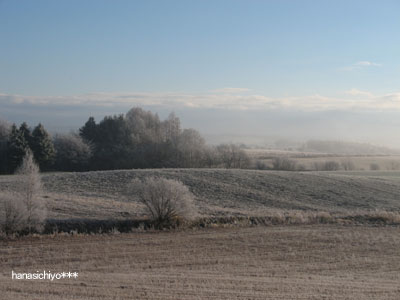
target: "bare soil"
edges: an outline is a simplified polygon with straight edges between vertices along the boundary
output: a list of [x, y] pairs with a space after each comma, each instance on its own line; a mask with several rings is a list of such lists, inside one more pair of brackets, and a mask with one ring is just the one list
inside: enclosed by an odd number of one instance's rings
[[[27, 237], [13, 241], [0, 241], [0, 298], [5, 300], [36, 299], [46, 300], [69, 299], [282, 299], [400, 299], [400, 227], [384, 227], [319, 225], [315, 226], [298, 226], [239, 228], [222, 228], [202, 230], [169, 232], [141, 232], [126, 234], [84, 236], [80, 235]], [[79, 272], [79, 278], [45, 281], [11, 280], [11, 270], [18, 272], [33, 272], [45, 270], [54, 272], [71, 271]]]

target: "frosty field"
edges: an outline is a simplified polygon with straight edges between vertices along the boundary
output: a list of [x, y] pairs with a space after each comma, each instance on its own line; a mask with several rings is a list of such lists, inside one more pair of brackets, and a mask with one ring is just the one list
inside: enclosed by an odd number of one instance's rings
[[[0, 241], [0, 292], [5, 300], [33, 298], [44, 299], [316, 299], [398, 299], [400, 292], [399, 282], [400, 256], [400, 229], [399, 225], [337, 223], [333, 224], [256, 226], [222, 226], [203, 228], [194, 227], [168, 231], [159, 231], [135, 229], [131, 233], [75, 234], [57, 233]], [[126, 186], [134, 177], [159, 176], [181, 180], [194, 192], [198, 216], [203, 218], [226, 217], [264, 216], [274, 212], [301, 212], [307, 213], [354, 214], [374, 211], [398, 213], [400, 206], [400, 173], [392, 171], [360, 172], [298, 172], [206, 169], [158, 169], [154, 170], [132, 170], [77, 173], [47, 173], [42, 176], [50, 219], [67, 221], [77, 219], [100, 220], [144, 219], [143, 206], [131, 195], [127, 194]], [[11, 272], [35, 272], [44, 269], [53, 272], [72, 271], [80, 273], [78, 278], [47, 281], [11, 280]], [[15, 188], [15, 178], [11, 176], [0, 176], [0, 188]]]
[[[330, 225], [312, 226], [286, 226], [243, 228], [225, 228], [170, 232], [145, 232], [111, 235], [46, 236], [24, 238], [20, 240], [0, 243], [0, 292], [4, 300], [35, 299], [83, 299], [285, 299], [398, 299], [400, 294], [400, 259], [398, 250], [400, 246], [400, 232], [398, 227], [343, 226]], [[11, 270], [18, 272], [33, 272], [46, 269], [53, 272], [74, 271], [79, 273], [79, 278], [50, 281], [27, 281], [11, 280]]]

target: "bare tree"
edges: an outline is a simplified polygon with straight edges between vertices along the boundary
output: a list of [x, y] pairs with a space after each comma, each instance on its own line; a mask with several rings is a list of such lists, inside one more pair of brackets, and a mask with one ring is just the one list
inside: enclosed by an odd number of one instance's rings
[[2, 192], [0, 196], [0, 201], [2, 209], [0, 211], [0, 230], [6, 234], [6, 235], [10, 235], [18, 232], [23, 229], [25, 223], [26, 215], [25, 207], [20, 198], [16, 193], [10, 192]]
[[35, 163], [32, 152], [28, 151], [16, 173], [18, 177], [18, 188], [17, 197], [21, 199], [24, 209], [25, 214], [24, 218], [25, 228], [30, 232], [42, 230], [44, 221], [46, 216], [46, 210], [44, 202], [40, 196], [42, 191], [42, 187], [38, 165]]
[[356, 169], [354, 162], [349, 159], [342, 161], [341, 166], [342, 164], [342, 166], [345, 171], [351, 171]]
[[178, 145], [181, 156], [181, 163], [183, 167], [187, 168], [198, 167], [202, 167], [203, 161], [202, 163], [205, 146], [205, 141], [198, 131], [191, 129], [184, 129], [181, 134], [179, 139], [179, 143]]
[[190, 219], [194, 214], [194, 205], [193, 201], [194, 197], [187, 187], [183, 183], [179, 181], [169, 179], [153, 177], [149, 177], [143, 180], [137, 179], [133, 180], [129, 187], [129, 195], [138, 197], [139, 201], [145, 205], [147, 212], [157, 228], [162, 228], [166, 226], [170, 226], [175, 219]]
[[220, 161], [225, 168], [245, 168], [249, 167], [250, 163], [250, 159], [244, 150], [242, 149], [238, 146], [234, 144], [222, 144], [216, 147], [219, 158]]
[[340, 165], [338, 162], [334, 161], [326, 161], [324, 162], [314, 162], [314, 169], [317, 171], [336, 171], [340, 169]]

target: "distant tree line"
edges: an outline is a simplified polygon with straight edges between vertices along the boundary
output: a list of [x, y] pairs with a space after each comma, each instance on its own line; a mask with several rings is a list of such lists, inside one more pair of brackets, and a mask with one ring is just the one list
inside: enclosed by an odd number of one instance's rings
[[246, 154], [238, 146], [230, 145], [223, 145], [216, 147], [209, 147], [199, 132], [193, 129], [182, 129], [178, 117], [172, 112], [163, 122], [157, 115], [139, 108], [133, 108], [126, 115], [108, 116], [97, 124], [92, 116], [79, 131], [80, 137], [91, 146], [93, 153], [90, 162], [90, 169], [95, 170], [133, 168], [191, 168], [214, 167], [239, 168], [245, 167], [249, 160]]
[[0, 173], [13, 173], [19, 165], [21, 165], [23, 158], [28, 151], [32, 152], [35, 160], [40, 167], [41, 170], [50, 170], [53, 166], [55, 155], [55, 151], [52, 139], [41, 123], [31, 130], [25, 122], [18, 127], [14, 124], [10, 126], [5, 122], [0, 122]]
[[196, 168], [211, 167], [234, 168], [248, 168], [251, 160], [239, 145], [225, 144], [214, 147], [207, 145], [204, 139], [199, 132], [193, 129], [182, 129], [179, 118], [172, 112], [165, 120], [160, 120], [157, 114], [138, 108], [132, 108], [126, 115], [107, 116], [98, 123], [91, 116], [77, 133], [57, 134], [52, 138], [41, 123], [32, 129], [24, 122], [18, 128], [15, 124], [11, 125], [0, 121], [0, 173], [12, 173], [21, 163], [27, 151], [31, 150], [41, 171], [77, 171], [146, 168]]
[[303, 151], [312, 151], [326, 153], [346, 155], [386, 155], [399, 154], [398, 150], [396, 150], [384, 147], [372, 145], [367, 143], [361, 143], [344, 141], [320, 140], [310, 140], [305, 143], [301, 149]]

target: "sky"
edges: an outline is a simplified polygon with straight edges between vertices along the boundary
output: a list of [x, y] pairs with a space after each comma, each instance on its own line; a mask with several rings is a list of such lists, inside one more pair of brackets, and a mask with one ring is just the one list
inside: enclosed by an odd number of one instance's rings
[[186, 127], [195, 127], [205, 135], [280, 136], [302, 138], [323, 138], [346, 139], [400, 145], [398, 130], [400, 123], [400, 1], [342, 1], [236, 0], [130, 1], [72, 0], [46, 1], [0, 0], [0, 117], [11, 122], [42, 122], [54, 131], [78, 128], [92, 115], [98, 120], [107, 115], [127, 112], [131, 107], [139, 106], [165, 116], [171, 111], [175, 111]]

